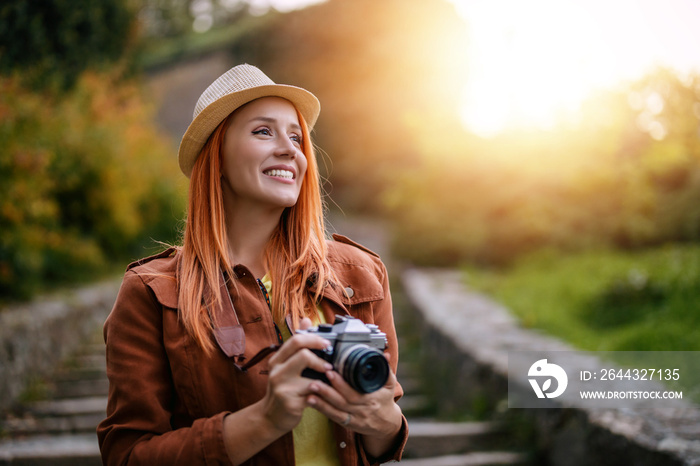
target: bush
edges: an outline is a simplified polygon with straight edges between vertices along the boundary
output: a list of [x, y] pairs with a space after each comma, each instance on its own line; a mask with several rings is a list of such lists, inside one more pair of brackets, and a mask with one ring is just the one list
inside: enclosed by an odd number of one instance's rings
[[551, 250], [523, 257], [511, 267], [487, 271], [473, 268], [468, 269], [467, 281], [470, 285], [493, 295], [519, 317], [524, 326], [537, 328], [559, 337], [582, 349], [598, 351], [698, 351], [700, 347], [700, 314], [695, 303], [700, 293], [700, 246], [675, 244], [636, 252], [600, 251], [562, 255]]
[[120, 83], [107, 74], [86, 73], [80, 78], [72, 91], [60, 97], [49, 91], [35, 92], [24, 87], [19, 78], [0, 78], [0, 185], [0, 298], [25, 298], [44, 285], [88, 277], [117, 260], [142, 255], [144, 240], [153, 234], [165, 240], [174, 238], [174, 226], [183, 209], [183, 199], [173, 183], [178, 178], [173, 147], [152, 127], [150, 110], [144, 104], [135, 84]]
[[623, 326], [634, 322], [658, 312], [664, 305], [668, 298], [669, 291], [662, 286], [651, 281], [646, 274], [638, 270], [632, 269], [626, 277], [613, 280], [604, 291], [591, 299], [587, 306], [582, 309], [581, 315], [583, 319], [589, 326], [602, 329]]
[[6, 0], [0, 6], [0, 73], [5, 74], [20, 71], [24, 80], [37, 88], [51, 87], [70, 88], [76, 82], [83, 71], [111, 64], [122, 57], [132, 37], [133, 17], [124, 0], [42, 0], [38, 1]]

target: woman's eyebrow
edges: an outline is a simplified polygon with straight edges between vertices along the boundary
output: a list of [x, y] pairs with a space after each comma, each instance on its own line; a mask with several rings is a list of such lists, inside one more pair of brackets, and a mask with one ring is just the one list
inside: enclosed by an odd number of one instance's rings
[[[250, 122], [260, 121], [266, 123], [271, 124], [275, 124], [279, 121], [278, 120], [274, 118], [262, 116], [258, 116], [251, 119]], [[301, 130], [301, 126], [296, 123], [291, 123], [291, 127], [296, 130]]]

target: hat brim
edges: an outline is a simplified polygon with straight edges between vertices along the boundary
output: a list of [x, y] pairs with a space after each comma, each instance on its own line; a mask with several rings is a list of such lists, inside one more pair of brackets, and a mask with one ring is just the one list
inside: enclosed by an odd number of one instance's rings
[[203, 109], [191, 123], [184, 134], [179, 147], [178, 160], [181, 171], [189, 178], [196, 160], [210, 136], [220, 123], [230, 114], [238, 108], [254, 100], [264, 97], [280, 97], [290, 101], [301, 114], [310, 130], [314, 127], [320, 111], [320, 104], [317, 98], [307, 90], [294, 86], [279, 84], [269, 84], [246, 89], [223, 96]]

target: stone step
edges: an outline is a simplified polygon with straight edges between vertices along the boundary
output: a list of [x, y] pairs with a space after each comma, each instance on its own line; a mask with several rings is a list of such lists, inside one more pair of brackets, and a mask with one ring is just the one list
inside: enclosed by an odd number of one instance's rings
[[78, 354], [74, 356], [71, 360], [71, 364], [80, 368], [86, 368], [95, 369], [106, 370], [106, 357], [104, 352], [100, 353], [94, 354], [93, 353], [83, 354]]
[[98, 424], [106, 415], [107, 396], [92, 396], [79, 398], [41, 401], [35, 402], [27, 406], [23, 415], [5, 418], [0, 424], [1, 429], [7, 436], [15, 438], [28, 435], [77, 433], [93, 433]]
[[13, 418], [7, 419], [2, 422], [2, 429], [9, 437], [16, 438], [29, 435], [56, 434], [81, 433], [94, 433], [98, 424], [105, 418], [105, 413], [90, 413], [73, 415], [44, 417], [35, 417], [27, 416], [19, 418]]
[[100, 378], [96, 379], [62, 380], [54, 382], [52, 392], [53, 397], [59, 399], [81, 398], [90, 397], [105, 397], [108, 395], [109, 383], [106, 378]]
[[519, 453], [507, 452], [477, 452], [458, 455], [450, 455], [426, 458], [409, 459], [405, 459], [400, 462], [400, 466], [512, 466], [516, 465], [523, 466], [529, 464], [527, 455]]
[[73, 358], [63, 366], [57, 369], [53, 375], [53, 379], [64, 380], [74, 380], [85, 379], [106, 378], [106, 361], [104, 355], [89, 355], [87, 356], [78, 356]]
[[100, 355], [104, 360], [106, 351], [106, 347], [104, 342], [101, 341], [96, 343], [91, 343], [89, 342], [81, 346], [76, 352], [77, 355]]
[[73, 368], [69, 370], [62, 370], [55, 373], [53, 379], [58, 382], [63, 381], [70, 382], [78, 380], [87, 380], [106, 379], [107, 377], [105, 369], [83, 367], [79, 368]]
[[96, 434], [80, 434], [53, 436], [36, 436], [26, 439], [0, 441], [0, 466], [98, 466], [102, 465]]
[[405, 450], [404, 456], [408, 458], [419, 458], [460, 453], [498, 449], [500, 445], [507, 443], [507, 430], [503, 424], [495, 422], [442, 422], [431, 420], [414, 420], [408, 419], [409, 436]]
[[431, 409], [431, 400], [426, 396], [418, 394], [408, 394], [400, 398], [397, 403], [406, 417], [407, 417], [420, 415]]
[[107, 397], [103, 396], [88, 397], [71, 399], [64, 399], [33, 402], [29, 407], [29, 411], [34, 415], [38, 417], [65, 416], [88, 414], [105, 414], [107, 403]]

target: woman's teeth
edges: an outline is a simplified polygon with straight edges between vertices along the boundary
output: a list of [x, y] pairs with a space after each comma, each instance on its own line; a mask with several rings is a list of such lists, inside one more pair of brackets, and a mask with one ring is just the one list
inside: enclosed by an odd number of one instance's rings
[[292, 171], [275, 169], [273, 170], [268, 170], [264, 172], [262, 172], [266, 175], [275, 177], [279, 177], [291, 180], [294, 178]]

